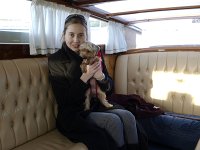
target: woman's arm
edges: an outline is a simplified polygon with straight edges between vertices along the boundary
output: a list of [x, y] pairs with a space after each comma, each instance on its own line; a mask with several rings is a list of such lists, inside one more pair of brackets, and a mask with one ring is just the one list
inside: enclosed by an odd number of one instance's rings
[[105, 64], [103, 60], [101, 63], [101, 68], [95, 73], [94, 78], [96, 78], [97, 81], [101, 89], [107, 93], [107, 95], [111, 94], [113, 91], [113, 81], [111, 77], [109, 75]]
[[62, 63], [60, 63], [60, 61], [49, 59], [48, 64], [49, 62], [49, 78], [51, 82], [52, 88], [57, 101], [59, 105], [59, 106], [63, 107], [72, 105], [83, 104], [84, 100], [84, 96], [85, 92], [88, 87], [88, 84], [84, 82], [80, 79], [80, 75], [79, 77], [74, 77], [75, 75], [72, 76], [72, 78], [64, 73], [64, 68]]

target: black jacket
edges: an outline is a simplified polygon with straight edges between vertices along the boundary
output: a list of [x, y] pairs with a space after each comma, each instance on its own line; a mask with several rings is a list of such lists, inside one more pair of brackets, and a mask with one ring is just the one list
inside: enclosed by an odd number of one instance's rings
[[[114, 143], [104, 130], [89, 122], [85, 118], [91, 111], [84, 111], [85, 92], [90, 86], [79, 79], [82, 74], [80, 66], [82, 59], [80, 56], [66, 46], [66, 44], [63, 44], [62, 48], [55, 53], [50, 55], [48, 59], [49, 72], [49, 76], [52, 86], [53, 91], [58, 105], [58, 113], [56, 123], [58, 128], [60, 132], [75, 142], [82, 142], [86, 144], [90, 150], [94, 150], [105, 149], [103, 150], [110, 149], [115, 149]], [[103, 66], [103, 71], [106, 78], [105, 82], [99, 84], [102, 90], [106, 91], [111, 89], [112, 85], [112, 81], [108, 74], [104, 63]], [[104, 144], [101, 143], [103, 142], [101, 138], [105, 138], [104, 142], [107, 142]]]

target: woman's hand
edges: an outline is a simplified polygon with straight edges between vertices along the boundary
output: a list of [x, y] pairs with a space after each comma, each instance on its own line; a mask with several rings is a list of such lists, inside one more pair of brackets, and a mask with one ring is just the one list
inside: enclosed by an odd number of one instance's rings
[[94, 76], [94, 74], [100, 70], [101, 70], [101, 66], [99, 62], [95, 62], [95, 63], [91, 65], [87, 65], [87, 72], [82, 74], [82, 76], [80, 78], [82, 81], [86, 83], [90, 78]]
[[102, 71], [101, 62], [101, 58], [98, 63], [99, 63], [100, 67], [95, 73], [93, 77], [97, 80], [101, 81], [102, 80], [106, 77], [105, 76], [103, 72]]
[[95, 73], [94, 78], [99, 81], [103, 81], [105, 78], [105, 76], [103, 72], [101, 71], [97, 71], [99, 72]]

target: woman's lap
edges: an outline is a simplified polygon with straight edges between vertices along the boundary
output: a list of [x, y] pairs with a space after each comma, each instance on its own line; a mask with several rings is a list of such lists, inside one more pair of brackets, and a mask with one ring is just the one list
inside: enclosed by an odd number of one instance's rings
[[[114, 140], [117, 143], [118, 147], [119, 147], [123, 145], [124, 145], [123, 126], [123, 122], [122, 124], [121, 120], [118, 115], [112, 113], [102, 112], [94, 112], [90, 113], [90, 114], [87, 119], [92, 122], [94, 123], [101, 128], [105, 129], [108, 133]], [[118, 132], [113, 132], [113, 131], [117, 131]]]
[[137, 134], [136, 123], [134, 115], [130, 112], [126, 110], [122, 109], [113, 109], [103, 112], [92, 112], [88, 117], [89, 120], [93, 122], [98, 126], [106, 130], [116, 142], [119, 147], [125, 144], [124, 138], [125, 140], [126, 138], [126, 142], [130, 144], [133, 144], [138, 143], [138, 138]]
[[138, 137], [136, 123], [135, 116], [129, 111], [122, 109], [115, 109], [107, 111], [118, 115], [121, 119], [124, 125], [124, 129], [125, 137], [127, 141], [128, 144], [134, 144], [138, 143]]
[[83, 142], [86, 146], [87, 144], [88, 150], [109, 150], [111, 149], [116, 150], [117, 150], [117, 148], [114, 141], [108, 133], [103, 129], [99, 127], [93, 123], [86, 121], [84, 119], [80, 122], [79, 126], [78, 124], [74, 126], [74, 129], [70, 131], [66, 131], [64, 127], [60, 124], [57, 124], [57, 127], [60, 132], [65, 136], [67, 137], [72, 141], [76, 143], [77, 142]]

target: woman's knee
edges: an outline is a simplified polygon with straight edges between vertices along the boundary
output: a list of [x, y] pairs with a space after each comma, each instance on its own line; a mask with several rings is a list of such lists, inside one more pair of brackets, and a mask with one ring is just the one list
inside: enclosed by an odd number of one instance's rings
[[111, 113], [95, 113], [91, 114], [88, 118], [89, 120], [93, 122], [98, 126], [105, 129], [111, 129], [113, 132], [113, 129], [117, 129], [118, 130], [122, 128], [123, 128], [123, 124], [120, 118], [117, 114]]
[[131, 119], [135, 121], [135, 117], [130, 111], [126, 110], [125, 110], [124, 111], [125, 116], [127, 116], [131, 118], [133, 118]]
[[114, 109], [116, 110], [112, 110], [111, 112], [116, 114], [123, 120], [128, 120], [126, 119], [131, 120], [135, 122], [135, 117], [130, 111], [122, 109]]
[[108, 126], [105, 128], [109, 128], [113, 131], [118, 130], [118, 131], [123, 129], [123, 124], [119, 116], [115, 114], [110, 114], [108, 118], [107, 116], [107, 120], [105, 125]]
[[131, 112], [127, 110], [123, 110], [123, 112], [121, 116], [122, 119], [124, 124], [126, 125], [124, 126], [131, 126], [135, 128], [136, 128], [136, 121], [135, 117]]

